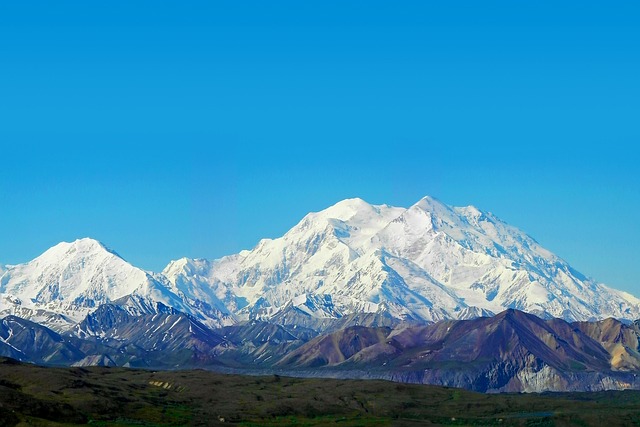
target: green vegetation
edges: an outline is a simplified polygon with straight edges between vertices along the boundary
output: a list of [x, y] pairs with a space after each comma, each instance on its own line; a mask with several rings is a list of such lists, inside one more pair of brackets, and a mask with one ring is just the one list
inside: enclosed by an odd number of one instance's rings
[[205, 371], [151, 371], [116, 368], [46, 368], [0, 359], [0, 426], [28, 425], [35, 426], [180, 426], [185, 425], [298, 426], [416, 426], [420, 425], [523, 426], [539, 426], [640, 425], [640, 391], [584, 393], [510, 394], [488, 395], [458, 389], [377, 381], [321, 379], [301, 379], [276, 376], [252, 376], [226, 375]]

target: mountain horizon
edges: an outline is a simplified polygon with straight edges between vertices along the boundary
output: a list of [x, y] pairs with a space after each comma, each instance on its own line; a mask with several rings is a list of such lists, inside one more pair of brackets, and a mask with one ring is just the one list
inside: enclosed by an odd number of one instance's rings
[[607, 317], [632, 320], [640, 317], [640, 300], [630, 294], [610, 288], [583, 275], [524, 232], [473, 206], [453, 207], [427, 195], [408, 208], [369, 204], [361, 198], [345, 199], [321, 211], [309, 213], [280, 238], [263, 239], [253, 248], [215, 260], [182, 258], [169, 262], [162, 272], [144, 271], [125, 261], [118, 253], [91, 237], [59, 243], [28, 263], [0, 267], [0, 312], [29, 318], [61, 330], [105, 303], [120, 301], [132, 312], [153, 312], [158, 302], [194, 316], [210, 326], [220, 326], [248, 319], [268, 320], [278, 317], [284, 324], [291, 322], [313, 326], [328, 319], [367, 315], [372, 325], [385, 324], [385, 317], [404, 322], [421, 322], [489, 316], [511, 307], [546, 318], [557, 317], [571, 321], [601, 319]]

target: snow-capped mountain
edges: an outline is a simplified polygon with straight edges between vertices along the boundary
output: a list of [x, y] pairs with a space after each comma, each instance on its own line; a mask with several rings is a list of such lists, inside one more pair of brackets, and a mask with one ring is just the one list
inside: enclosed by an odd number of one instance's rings
[[324, 318], [356, 313], [379, 313], [407, 320], [429, 321], [450, 318], [469, 318], [497, 313], [510, 307], [546, 317], [559, 317], [569, 320], [583, 320], [610, 317], [633, 319], [640, 317], [640, 300], [624, 292], [617, 291], [584, 276], [523, 232], [472, 206], [452, 207], [427, 196], [407, 209], [381, 205], [371, 205], [360, 199], [348, 199], [318, 213], [310, 213], [281, 238], [262, 240], [254, 249], [214, 261], [181, 259], [170, 264], [162, 273], [175, 288], [200, 295], [206, 289], [210, 300], [242, 318], [269, 319], [293, 307], [310, 316]]
[[97, 241], [86, 238], [70, 243], [60, 243], [28, 263], [7, 267], [0, 277], [0, 316], [11, 314], [43, 324], [56, 330], [63, 330], [76, 323], [103, 304], [117, 301], [131, 313], [146, 314], [157, 311], [158, 303], [195, 316], [214, 327], [224, 324], [225, 315], [207, 307], [203, 302], [198, 308], [199, 300], [188, 300], [174, 290], [162, 276], [153, 275], [133, 266]]
[[432, 321], [443, 319], [464, 319], [490, 315], [511, 307], [546, 317], [559, 317], [569, 320], [585, 320], [612, 317], [627, 319], [640, 319], [640, 300], [626, 293], [614, 290], [585, 277], [523, 232], [474, 207], [450, 207], [428, 196], [409, 208], [371, 205], [360, 199], [348, 199], [320, 212], [308, 214], [281, 238], [261, 240], [254, 249], [212, 261], [183, 258], [172, 262], [160, 273], [147, 272], [133, 266], [97, 241], [88, 238], [56, 245], [29, 263], [0, 267], [0, 316], [13, 315], [40, 323], [57, 331], [68, 330], [103, 304], [114, 303], [135, 316], [164, 312], [170, 308], [189, 315], [210, 328], [230, 325], [244, 319], [270, 320], [283, 325], [295, 325], [325, 331], [336, 325], [361, 324], [380, 326], [392, 324], [393, 320]]

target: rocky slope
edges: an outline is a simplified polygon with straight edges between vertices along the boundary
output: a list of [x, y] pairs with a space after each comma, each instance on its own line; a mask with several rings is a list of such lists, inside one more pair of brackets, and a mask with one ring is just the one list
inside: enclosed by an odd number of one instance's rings
[[544, 391], [577, 391], [640, 388], [639, 326], [610, 319], [594, 322], [568, 323], [561, 319], [544, 319], [516, 310], [507, 310], [493, 317], [467, 320], [447, 320], [428, 325], [400, 325], [395, 328], [352, 326], [321, 335], [310, 329], [255, 321], [211, 330], [191, 316], [167, 307], [154, 314], [132, 315], [123, 307], [105, 303], [69, 332], [59, 334], [45, 327], [10, 315], [0, 322], [0, 355], [39, 364], [52, 365], [143, 367], [157, 369], [206, 368], [228, 372], [279, 373], [284, 375], [347, 378], [380, 378], [402, 382], [444, 385], [486, 392], [507, 391], [539, 392]]
[[507, 310], [491, 318], [445, 321], [430, 325], [405, 327], [394, 329], [351, 327], [312, 340], [282, 358], [276, 365], [282, 369], [289, 369], [316, 376], [383, 378], [399, 381], [460, 387], [485, 392], [508, 391], [540, 392], [545, 391], [576, 391], [639, 388], [640, 382], [637, 377], [639, 358], [637, 341], [640, 332], [636, 325], [627, 325], [612, 319], [589, 323], [568, 323], [560, 319], [543, 320], [536, 316], [515, 310]]

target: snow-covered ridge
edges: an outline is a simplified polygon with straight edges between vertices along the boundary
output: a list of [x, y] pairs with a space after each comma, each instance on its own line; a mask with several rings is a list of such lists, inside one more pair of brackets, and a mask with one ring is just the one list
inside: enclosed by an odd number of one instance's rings
[[[626, 293], [611, 289], [584, 276], [522, 231], [473, 206], [451, 207], [431, 197], [425, 197], [409, 208], [371, 205], [360, 199], [347, 199], [320, 212], [308, 214], [281, 238], [262, 240], [253, 250], [215, 261], [199, 271], [197, 278], [210, 284], [225, 303], [224, 293], [247, 305], [236, 312], [240, 317], [270, 318], [285, 308], [313, 295], [332, 300], [331, 311], [342, 315], [361, 312], [386, 313], [402, 319], [429, 320], [470, 317], [479, 314], [497, 313], [507, 308], [515, 308], [545, 317], [560, 317], [569, 320], [584, 320], [611, 317], [634, 319], [640, 317], [640, 300]], [[165, 269], [166, 278], [173, 283], [195, 277], [187, 273], [173, 274]], [[316, 311], [319, 318], [327, 315], [326, 307]]]
[[[108, 249], [98, 241], [88, 238], [83, 238], [70, 243], [63, 242], [51, 248], [30, 262], [13, 266], [7, 266], [0, 278], [0, 315], [12, 314], [44, 324], [54, 329], [61, 330], [81, 320], [100, 305], [118, 300], [134, 302], [139, 305], [141, 300], [146, 300], [145, 305], [153, 309], [160, 303], [199, 317], [204, 321], [211, 320], [212, 325], [217, 325], [222, 317], [217, 313], [213, 319], [203, 318], [201, 310], [195, 310], [184, 298], [173, 291], [164, 277], [151, 274], [131, 265], [113, 251]], [[134, 295], [138, 298], [127, 298]]]
[[60, 330], [79, 321], [103, 303], [122, 304], [132, 315], [153, 312], [158, 306], [171, 307], [191, 315], [210, 326], [219, 326], [250, 318], [291, 322], [301, 318], [338, 318], [345, 315], [369, 313], [406, 320], [429, 321], [450, 318], [466, 318], [500, 312], [507, 308], [515, 308], [545, 317], [560, 317], [569, 320], [585, 320], [612, 317], [628, 319], [640, 319], [640, 300], [627, 293], [611, 289], [584, 276], [522, 231], [475, 207], [452, 207], [426, 196], [409, 208], [369, 204], [360, 199], [347, 199], [322, 211], [308, 214], [281, 238], [261, 240], [252, 250], [214, 260], [184, 258], [170, 262], [161, 273], [147, 272], [133, 266], [95, 240], [81, 239], [71, 243], [60, 243], [26, 264], [0, 267], [0, 314], [15, 314]]

